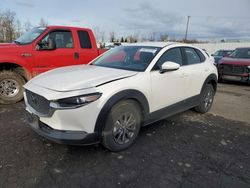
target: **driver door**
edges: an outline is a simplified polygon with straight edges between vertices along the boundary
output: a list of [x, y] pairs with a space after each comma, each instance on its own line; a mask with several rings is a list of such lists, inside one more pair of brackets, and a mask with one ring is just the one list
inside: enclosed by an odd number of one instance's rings
[[[36, 50], [34, 51], [35, 69], [34, 71], [36, 75], [41, 73], [55, 68], [72, 65], [79, 64], [79, 60], [75, 54], [75, 45], [73, 39], [72, 32], [69, 30], [55, 30], [57, 31], [52, 31], [47, 34], [44, 38], [37, 43]], [[52, 40], [55, 44], [55, 49], [50, 50], [48, 49], [49, 41], [50, 40]]]
[[[185, 100], [186, 96], [186, 92], [185, 90], [188, 83], [188, 77], [185, 71], [185, 65], [183, 68], [182, 64], [183, 60], [180, 48], [173, 48], [171, 49], [166, 51], [160, 58], [151, 72], [151, 86], [152, 92], [151, 90], [152, 109], [150, 110], [154, 111], [159, 110], [179, 102]], [[182, 66], [177, 70], [169, 71], [164, 73], [160, 73], [160, 68], [162, 64], [167, 61], [171, 61], [179, 64]]]

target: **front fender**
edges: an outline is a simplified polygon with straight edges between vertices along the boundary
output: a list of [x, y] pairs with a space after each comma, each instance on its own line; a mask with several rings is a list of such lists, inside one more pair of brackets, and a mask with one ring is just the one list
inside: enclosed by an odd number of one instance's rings
[[137, 90], [131, 89], [127, 89], [129, 90], [124, 90], [117, 93], [110, 98], [105, 104], [99, 114], [96, 123], [95, 128], [95, 132], [101, 133], [103, 130], [105, 125], [106, 119], [112, 107], [118, 102], [122, 100], [131, 99], [136, 100], [139, 104], [141, 107], [143, 112], [143, 116], [149, 114], [149, 104], [147, 99], [143, 93]]

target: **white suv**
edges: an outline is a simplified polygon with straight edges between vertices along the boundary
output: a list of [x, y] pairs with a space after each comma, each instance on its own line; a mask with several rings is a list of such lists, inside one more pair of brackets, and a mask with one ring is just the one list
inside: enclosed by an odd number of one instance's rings
[[88, 144], [100, 142], [111, 151], [119, 151], [128, 147], [134, 142], [138, 135], [140, 127], [170, 116], [177, 113], [193, 108], [197, 111], [203, 113], [207, 112], [211, 107], [215, 93], [217, 84], [217, 71], [211, 60], [202, 50], [187, 44], [171, 43], [143, 43], [117, 47], [107, 52], [93, 61], [88, 65], [73, 66], [56, 69], [43, 74], [34, 78], [25, 85], [25, 98], [27, 114], [27, 118], [30, 126], [34, 131], [43, 136], [58, 143], [73, 144]]

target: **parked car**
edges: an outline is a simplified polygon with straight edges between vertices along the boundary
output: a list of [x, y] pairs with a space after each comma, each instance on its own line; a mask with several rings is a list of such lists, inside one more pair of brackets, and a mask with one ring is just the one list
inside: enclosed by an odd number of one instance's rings
[[218, 66], [219, 78], [221, 80], [229, 80], [246, 82], [250, 82], [250, 48], [237, 48], [229, 57], [225, 58], [224, 58], [220, 61]]
[[217, 81], [217, 70], [206, 53], [199, 49], [190, 45], [174, 43], [143, 43], [117, 47], [107, 52], [87, 65], [75, 66], [60, 68], [43, 74], [34, 78], [25, 85], [25, 98], [27, 114], [27, 118], [30, 126], [34, 131], [43, 136], [58, 143], [69, 144], [87, 144], [100, 142], [111, 151], [119, 151], [127, 148], [134, 143], [140, 130], [140, 127], [170, 116], [177, 113], [193, 108], [198, 112], [205, 113], [211, 108], [216, 89]]
[[0, 44], [0, 103], [7, 104], [19, 102], [23, 97], [23, 90], [22, 86], [33, 77], [43, 72], [59, 67], [72, 65], [87, 64], [106, 50], [97, 49], [95, 38], [91, 30], [82, 28], [59, 26], [49, 26], [47, 27], [36, 27], [23, 35], [12, 43], [8, 44]]
[[220, 60], [224, 57], [228, 57], [233, 51], [234, 50], [218, 50], [218, 52], [217, 50], [214, 54], [210, 55], [214, 57], [214, 61], [216, 65], [217, 65]]

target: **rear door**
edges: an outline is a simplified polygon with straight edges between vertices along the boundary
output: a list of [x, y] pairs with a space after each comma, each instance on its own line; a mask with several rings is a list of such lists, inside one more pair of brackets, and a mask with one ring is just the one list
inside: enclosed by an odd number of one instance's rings
[[192, 97], [197, 95], [200, 94], [202, 86], [210, 71], [210, 67], [208, 63], [206, 63], [206, 59], [205, 57], [200, 50], [194, 48], [188, 47], [182, 47], [182, 51], [184, 56], [184, 64], [183, 69], [185, 72], [186, 77], [188, 78], [187, 83], [185, 90], [185, 95], [186, 93], [187, 97]]
[[79, 60], [75, 53], [76, 52], [75, 47], [75, 41], [73, 40], [73, 36], [71, 30], [55, 30], [51, 31], [41, 39], [38, 43], [42, 43], [44, 44], [48, 43], [48, 40], [53, 40], [56, 46], [56, 49], [52, 50], [46, 50], [46, 48], [41, 48], [38, 50], [34, 50], [35, 69], [34, 71], [38, 74], [58, 67], [67, 66], [78, 64], [79, 64]]
[[77, 42], [79, 43], [79, 47], [77, 52], [79, 55], [79, 64], [86, 64], [88, 63], [98, 56], [98, 52], [97, 47], [95, 43], [95, 40], [91, 40], [91, 37], [95, 37], [92, 35], [91, 36], [88, 30], [77, 30], [78, 41]]

